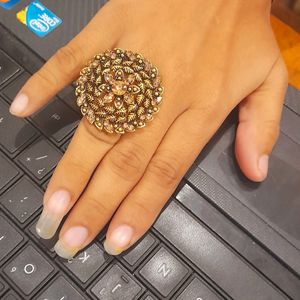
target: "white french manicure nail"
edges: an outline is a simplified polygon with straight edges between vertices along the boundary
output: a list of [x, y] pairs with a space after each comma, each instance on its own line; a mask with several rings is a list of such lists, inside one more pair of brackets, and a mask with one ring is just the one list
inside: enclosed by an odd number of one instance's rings
[[66, 259], [70, 259], [74, 257], [78, 251], [82, 248], [83, 245], [86, 241], [88, 237], [88, 230], [86, 227], [80, 226], [76, 226], [69, 229], [68, 229], [55, 245], [54, 248], [55, 252], [61, 257]]
[[23, 94], [18, 94], [14, 100], [13, 101], [11, 105], [9, 110], [11, 114], [16, 115], [18, 115], [22, 113], [26, 108], [28, 104], [29, 100], [27, 95]]
[[117, 255], [124, 251], [123, 250], [129, 246], [133, 235], [133, 228], [127, 225], [122, 225], [114, 229], [114, 230], [110, 236], [105, 239], [104, 243], [104, 247], [107, 253], [111, 254], [112, 255]]
[[45, 239], [49, 239], [53, 237], [59, 226], [61, 221], [68, 211], [71, 200], [70, 192], [63, 190], [59, 190], [54, 192], [45, 205], [42, 213], [36, 225], [36, 230], [39, 236]]

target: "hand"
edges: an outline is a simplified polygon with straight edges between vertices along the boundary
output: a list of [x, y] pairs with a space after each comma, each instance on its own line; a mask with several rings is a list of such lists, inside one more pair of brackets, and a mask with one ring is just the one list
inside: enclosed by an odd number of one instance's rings
[[264, 0], [241, 1], [237, 0], [186, 0], [183, 6], [180, 0], [112, 0], [103, 7], [80, 34], [62, 48], [36, 73], [26, 83], [11, 106], [11, 113], [23, 117], [30, 115], [44, 105], [62, 88], [78, 77], [80, 69], [96, 54], [110, 48], [118, 47], [141, 53], [159, 68], [165, 90], [160, 112], [146, 128], [123, 136], [106, 134], [88, 123], [84, 117], [81, 122], [64, 156], [55, 170], [44, 197], [44, 209], [37, 226], [38, 233], [45, 238], [52, 237], [63, 217], [70, 212], [61, 230], [55, 249], [59, 256], [70, 258], [91, 242], [108, 221], [112, 218], [106, 235], [105, 250], [112, 254], [118, 254], [132, 245], [148, 230], [183, 176], [199, 153], [235, 106], [239, 105], [239, 123], [236, 135], [236, 157], [241, 169], [248, 178], [255, 181], [263, 181], [267, 175], [269, 155], [278, 135], [283, 99], [287, 84], [287, 73], [269, 23], [270, 1]]

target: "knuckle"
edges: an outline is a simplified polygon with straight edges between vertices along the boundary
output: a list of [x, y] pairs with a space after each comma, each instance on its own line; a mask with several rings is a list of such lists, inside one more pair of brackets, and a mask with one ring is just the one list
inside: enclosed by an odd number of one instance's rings
[[164, 154], [159, 154], [153, 157], [152, 161], [149, 163], [148, 168], [148, 172], [152, 173], [155, 176], [162, 186], [169, 188], [173, 187], [177, 183], [180, 178], [180, 164], [177, 157], [172, 153], [166, 153]]
[[58, 50], [52, 58], [34, 75], [38, 77], [39, 82], [42, 86], [54, 88], [52, 87], [58, 87], [70, 81], [78, 71], [79, 63], [78, 52], [79, 50], [74, 49], [73, 46], [68, 44]]
[[91, 212], [93, 212], [98, 215], [105, 216], [110, 215], [110, 209], [105, 205], [103, 201], [101, 201], [96, 197], [92, 195], [85, 195], [83, 198], [84, 203], [88, 208], [88, 209], [84, 211]]
[[[138, 229], [144, 228], [145, 230], [149, 228], [154, 221], [159, 212], [155, 205], [153, 205], [144, 201], [132, 201], [130, 204], [130, 211], [127, 216], [129, 219], [128, 223], [132, 224], [136, 224], [140, 228]], [[140, 198], [144, 200], [142, 197]]]
[[77, 54], [78, 50], [74, 48], [71, 44], [68, 44], [57, 50], [56, 54], [53, 56], [54, 60], [55, 66], [59, 69], [61, 73], [65, 74], [66, 76], [73, 75], [74, 72], [76, 72], [79, 65], [79, 59]]
[[[157, 214], [157, 210], [156, 210], [154, 205], [150, 205], [150, 203], [146, 203], [145, 201], [134, 201], [133, 204], [133, 210], [135, 210], [137, 214], [143, 216], [143, 217], [148, 216], [153, 216]], [[142, 196], [141, 199], [143, 199]]]
[[130, 144], [126, 146], [123, 145], [119, 147], [115, 147], [110, 156], [110, 163], [113, 169], [116, 174], [124, 179], [131, 181], [136, 180], [140, 175], [143, 171], [143, 164], [141, 154], [140, 147], [134, 144]]
[[58, 86], [59, 84], [59, 82], [53, 71], [48, 69], [45, 67], [43, 68], [42, 68], [37, 72], [35, 74], [40, 86], [47, 88], [49, 87], [54, 88]]

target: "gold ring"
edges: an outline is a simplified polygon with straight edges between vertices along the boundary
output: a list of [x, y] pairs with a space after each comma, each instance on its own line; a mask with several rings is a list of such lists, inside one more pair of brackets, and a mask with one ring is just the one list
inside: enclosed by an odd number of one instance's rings
[[162, 100], [163, 89], [161, 85], [161, 80], [158, 73], [158, 69], [140, 54], [118, 48], [116, 48], [97, 55], [80, 71], [80, 76], [76, 82], [77, 86], [75, 92], [77, 98], [76, 102], [80, 109], [82, 115], [86, 117], [89, 123], [93, 124], [100, 130], [104, 130], [109, 133], [117, 133], [122, 134], [126, 132], [133, 132], [138, 128], [145, 127], [146, 123], [153, 119], [153, 115], [159, 111], [159, 106]]

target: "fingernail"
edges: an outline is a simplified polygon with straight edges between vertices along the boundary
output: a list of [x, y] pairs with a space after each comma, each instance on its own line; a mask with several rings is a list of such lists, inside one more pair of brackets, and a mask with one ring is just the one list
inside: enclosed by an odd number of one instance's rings
[[112, 232], [112, 233], [104, 242], [104, 247], [107, 253], [111, 254], [112, 255], [117, 255], [121, 253], [130, 243], [133, 235], [133, 228], [127, 225], [122, 225], [118, 227]]
[[260, 157], [258, 163], [258, 167], [262, 174], [263, 178], [265, 178], [266, 177], [268, 173], [268, 169], [269, 157], [268, 155], [264, 155]]
[[13, 101], [11, 105], [9, 110], [11, 114], [16, 115], [18, 115], [22, 113], [26, 108], [28, 104], [28, 96], [24, 94], [18, 94], [14, 100]]
[[36, 231], [39, 236], [44, 239], [49, 239], [53, 237], [59, 226], [61, 221], [68, 211], [69, 206], [71, 199], [69, 192], [64, 190], [60, 190], [55, 192], [54, 192], [45, 205], [42, 213], [36, 225]]
[[82, 226], [75, 226], [77, 227], [72, 227], [66, 231], [62, 237], [57, 242], [54, 247], [55, 252], [61, 257], [66, 259], [70, 259], [74, 257], [78, 251], [82, 248], [83, 245], [86, 241], [88, 237], [88, 229]]

